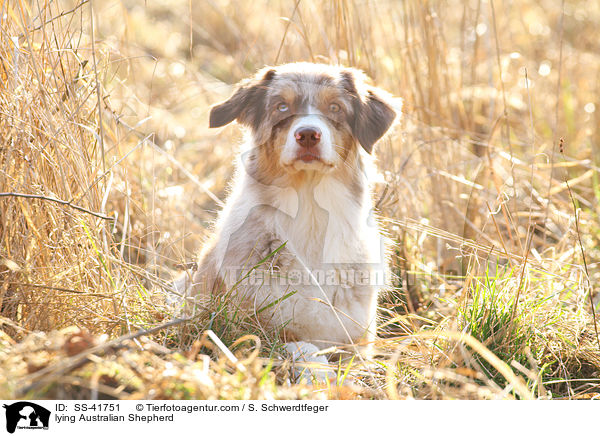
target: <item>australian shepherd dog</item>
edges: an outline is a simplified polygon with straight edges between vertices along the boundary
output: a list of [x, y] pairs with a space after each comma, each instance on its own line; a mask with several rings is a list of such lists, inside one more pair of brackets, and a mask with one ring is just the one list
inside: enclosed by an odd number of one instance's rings
[[246, 139], [238, 156], [235, 174], [227, 201], [214, 226], [213, 234], [201, 250], [196, 271], [185, 282], [189, 292], [201, 301], [212, 294], [235, 291], [231, 302], [251, 311], [264, 326], [279, 327], [284, 342], [295, 344], [311, 344], [319, 349], [349, 345], [367, 348], [375, 336], [378, 293], [387, 285], [388, 261], [385, 242], [375, 213], [372, 195], [374, 164], [372, 154], [374, 146], [398, 118], [402, 101], [371, 85], [365, 75], [356, 69], [309, 63], [293, 63], [261, 69], [254, 77], [241, 82], [228, 100], [212, 107], [210, 114], [210, 127], [221, 127], [236, 121], [247, 129]]

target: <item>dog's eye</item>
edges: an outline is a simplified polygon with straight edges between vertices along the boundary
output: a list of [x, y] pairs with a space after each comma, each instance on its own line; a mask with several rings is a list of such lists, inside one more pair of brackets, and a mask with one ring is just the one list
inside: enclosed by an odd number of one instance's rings
[[277, 110], [280, 112], [284, 112], [288, 111], [289, 107], [286, 103], [280, 103], [279, 105], [278, 103]]
[[340, 105], [336, 103], [331, 103], [329, 106], [329, 111], [335, 113], [340, 111]]

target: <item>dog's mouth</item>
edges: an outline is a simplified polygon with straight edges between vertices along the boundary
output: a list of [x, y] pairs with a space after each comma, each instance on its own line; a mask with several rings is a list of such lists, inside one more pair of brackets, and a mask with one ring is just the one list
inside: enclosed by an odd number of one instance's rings
[[329, 171], [335, 167], [333, 163], [323, 159], [319, 154], [313, 152], [305, 151], [304, 152], [298, 153], [293, 160], [283, 164], [286, 168], [293, 171], [310, 170], [316, 170], [321, 172], [325, 171]]
[[315, 161], [322, 162], [322, 161], [321, 157], [317, 154], [310, 152], [303, 152], [298, 155], [296, 159], [306, 163], [310, 163]]

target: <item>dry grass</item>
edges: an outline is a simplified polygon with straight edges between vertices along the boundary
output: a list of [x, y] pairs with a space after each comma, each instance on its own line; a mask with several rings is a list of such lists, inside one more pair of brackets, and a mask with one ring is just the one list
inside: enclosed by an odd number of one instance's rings
[[[0, 305], [4, 329], [0, 349], [0, 397], [87, 398], [97, 396], [124, 398], [589, 398], [600, 395], [600, 352], [590, 310], [590, 297], [598, 299], [592, 284], [600, 278], [599, 183], [600, 71], [599, 6], [592, 2], [475, 1], [469, 2], [302, 1], [246, 2], [172, 0], [161, 5], [110, 1], [94, 5], [65, 1], [47, 3], [0, 1]], [[206, 121], [209, 106], [228, 95], [232, 84], [264, 65], [299, 60], [339, 63], [363, 68], [377, 84], [406, 99], [402, 125], [379, 145], [378, 156], [384, 180], [377, 186], [377, 203], [387, 229], [397, 243], [393, 260], [396, 289], [382, 298], [379, 356], [366, 362], [353, 362], [346, 373], [353, 386], [285, 387], [291, 371], [274, 332], [267, 332], [220, 300], [185, 325], [169, 326], [134, 340], [126, 334], [162, 325], [172, 317], [162, 289], [181, 263], [189, 262], [208, 234], [208, 226], [225, 195], [233, 154], [242, 135], [235, 127], [209, 132]], [[209, 327], [246, 363], [240, 368], [202, 334]], [[235, 345], [236, 339], [250, 333], [254, 338]], [[588, 264], [585, 272], [578, 235]], [[569, 189], [578, 209], [575, 215]]]

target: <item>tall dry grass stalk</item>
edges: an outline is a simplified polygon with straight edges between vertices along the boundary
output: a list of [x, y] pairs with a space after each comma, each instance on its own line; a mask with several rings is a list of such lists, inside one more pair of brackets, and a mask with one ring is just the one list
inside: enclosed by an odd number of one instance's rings
[[98, 93], [109, 59], [94, 56], [89, 35], [77, 23], [89, 14], [87, 1], [72, 10], [63, 10], [54, 2], [35, 8], [24, 2], [1, 2], [2, 23], [0, 37], [0, 138], [0, 308], [2, 316], [11, 320], [26, 331], [55, 329], [70, 325], [85, 327], [95, 332], [118, 333], [127, 325], [127, 303], [136, 278], [124, 264], [116, 243], [118, 215], [108, 204], [115, 181], [109, 149], [120, 146], [116, 124], [105, 116], [101, 127], [101, 114], [107, 111], [107, 103]]

